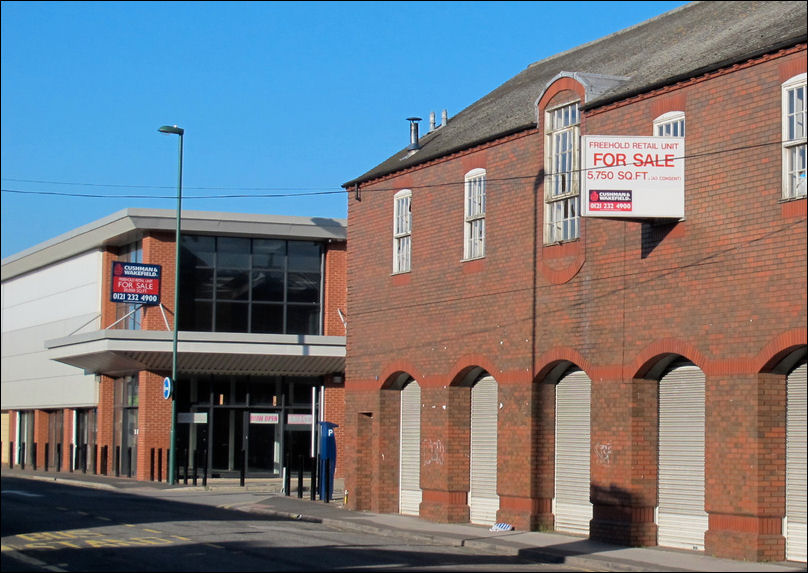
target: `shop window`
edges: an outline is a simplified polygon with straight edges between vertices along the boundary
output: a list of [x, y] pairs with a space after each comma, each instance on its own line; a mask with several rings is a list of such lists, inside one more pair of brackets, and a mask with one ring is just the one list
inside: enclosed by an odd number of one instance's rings
[[545, 181], [545, 231], [544, 235], [545, 245], [577, 239], [580, 233], [580, 188], [579, 168], [580, 146], [580, 114], [577, 102], [546, 111], [546, 123], [545, 168], [547, 175]]
[[782, 125], [783, 169], [783, 199], [793, 199], [806, 197], [806, 73], [792, 78], [783, 84], [782, 91]]
[[474, 169], [465, 175], [464, 228], [464, 253], [463, 258], [466, 260], [480, 258], [485, 255], [485, 225], [486, 203], [486, 171], [482, 169]]

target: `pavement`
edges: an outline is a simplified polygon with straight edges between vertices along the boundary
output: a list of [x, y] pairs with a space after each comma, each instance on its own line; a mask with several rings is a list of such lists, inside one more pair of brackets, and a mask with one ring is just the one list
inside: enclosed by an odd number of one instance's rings
[[330, 503], [310, 499], [309, 484], [305, 482], [301, 498], [297, 492], [297, 479], [291, 479], [290, 495], [285, 495], [281, 479], [246, 479], [243, 487], [238, 479], [209, 479], [204, 487], [200, 478], [194, 486], [191, 478], [186, 485], [183, 478], [173, 486], [163, 482], [145, 482], [123, 477], [114, 477], [80, 473], [34, 471], [2, 467], [2, 476], [44, 480], [84, 487], [102, 488], [140, 495], [165, 495], [167, 489], [182, 489], [193, 497], [184, 497], [182, 502], [191, 503], [209, 494], [215, 495], [226, 492], [259, 494], [251, 497], [254, 501], [227, 507], [251, 513], [277, 516], [315, 522], [341, 529], [395, 537], [402, 540], [468, 547], [496, 554], [521, 557], [535, 562], [561, 564], [577, 569], [610, 571], [789, 572], [806, 571], [806, 564], [794, 562], [760, 563], [716, 558], [700, 552], [653, 547], [638, 548], [610, 545], [575, 536], [546, 532], [524, 531], [490, 531], [487, 526], [435, 523], [412, 516], [347, 510], [343, 505], [343, 481], [335, 479], [334, 498]]

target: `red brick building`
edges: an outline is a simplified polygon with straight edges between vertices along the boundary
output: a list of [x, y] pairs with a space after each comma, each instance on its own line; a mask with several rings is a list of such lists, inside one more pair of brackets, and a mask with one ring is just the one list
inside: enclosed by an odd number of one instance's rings
[[[312, 430], [321, 419], [337, 424], [337, 465], [342, 457], [343, 376], [345, 355], [346, 259], [345, 220], [187, 211], [182, 216], [177, 377], [174, 382], [176, 471], [181, 476], [197, 467], [198, 477], [239, 476], [244, 469], [246, 478], [280, 476], [303, 465], [308, 473], [315, 466], [311, 456]], [[176, 212], [168, 210], [128, 208], [3, 260], [3, 363], [2, 398], [4, 462], [55, 470], [131, 476], [141, 480], [169, 480], [173, 400], [164, 397], [164, 379], [172, 374], [176, 245], [175, 236]], [[160, 268], [156, 290], [160, 304], [121, 303], [114, 286], [122, 264], [137, 271]]]
[[754, 560], [806, 560], [806, 162], [806, 4], [802, 2], [696, 2], [597, 41], [538, 62], [420, 138], [415, 123], [409, 146], [349, 183], [348, 324], [345, 400], [346, 482], [350, 508], [413, 514], [439, 522], [510, 523], [517, 529], [550, 529], [626, 545], [655, 545], [701, 550], [716, 556]]

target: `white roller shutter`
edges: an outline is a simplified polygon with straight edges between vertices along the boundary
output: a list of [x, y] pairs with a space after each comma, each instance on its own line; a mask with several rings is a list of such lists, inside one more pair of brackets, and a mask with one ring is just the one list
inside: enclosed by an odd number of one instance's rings
[[400, 489], [399, 510], [401, 514], [412, 515], [419, 515], [419, 508], [422, 498], [422, 491], [420, 487], [420, 470], [421, 466], [420, 453], [420, 425], [421, 397], [420, 388], [417, 382], [413, 380], [407, 384], [401, 392], [400, 453]]
[[806, 562], [806, 546], [808, 542], [806, 534], [806, 490], [808, 486], [806, 479], [806, 472], [808, 443], [806, 439], [806, 426], [808, 422], [806, 411], [806, 363], [803, 363], [787, 377], [786, 472], [786, 521], [785, 525], [786, 541], [786, 559], [796, 561]]
[[689, 363], [674, 368], [659, 381], [659, 472], [657, 524], [658, 528], [658, 545], [693, 550], [704, 550], [704, 534], [708, 527], [708, 516], [704, 509], [705, 503], [705, 448], [704, 444], [705, 412], [705, 376], [699, 368]]
[[590, 439], [591, 381], [584, 371], [578, 370], [564, 377], [558, 384], [556, 388], [555, 459], [555, 492], [554, 503], [555, 527], [557, 531], [588, 535], [590, 522], [592, 518], [592, 506], [590, 502]]
[[499, 498], [497, 494], [497, 428], [498, 406], [498, 388], [494, 377], [487, 376], [479, 380], [473, 387], [471, 393], [471, 433], [470, 482], [469, 502], [471, 523], [493, 525], [496, 521], [496, 513], [499, 508]]

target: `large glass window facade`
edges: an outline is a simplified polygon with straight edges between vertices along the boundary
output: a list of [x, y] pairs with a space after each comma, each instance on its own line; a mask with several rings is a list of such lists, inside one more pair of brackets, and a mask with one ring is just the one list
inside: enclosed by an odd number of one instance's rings
[[180, 298], [180, 329], [189, 331], [266, 333], [281, 334], [321, 334], [321, 308], [323, 247], [319, 242], [276, 239], [259, 239], [186, 235], [182, 239]]

